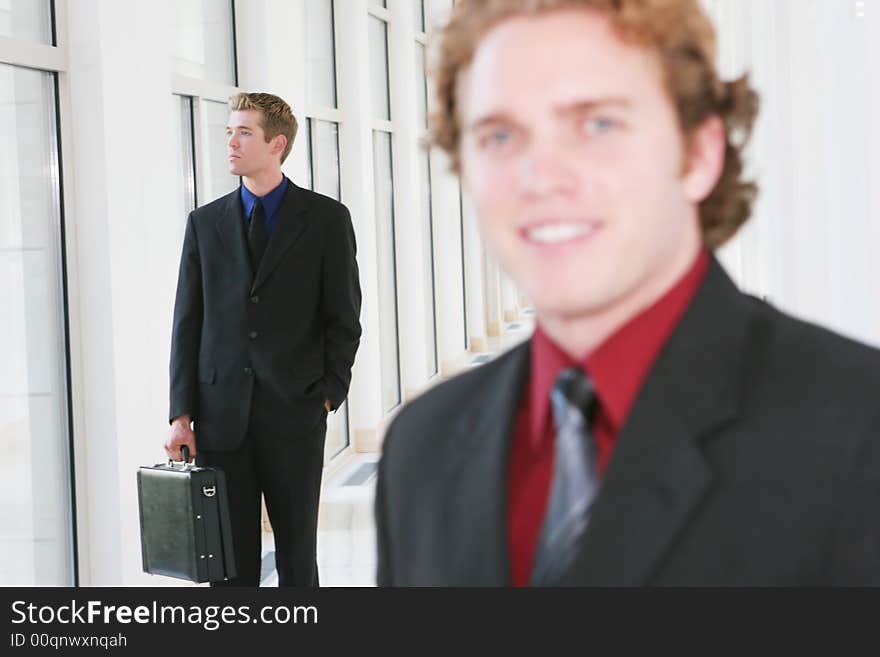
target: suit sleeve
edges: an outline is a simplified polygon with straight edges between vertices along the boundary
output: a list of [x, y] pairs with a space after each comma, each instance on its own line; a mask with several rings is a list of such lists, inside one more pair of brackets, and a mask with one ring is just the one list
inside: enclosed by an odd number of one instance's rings
[[831, 586], [880, 586], [880, 415], [874, 419], [854, 460], [853, 466], [846, 480], [846, 489], [838, 515], [839, 523], [835, 536], [831, 567]]
[[190, 213], [187, 223], [180, 263], [173, 317], [170, 364], [170, 399], [169, 422], [181, 415], [188, 414], [195, 418], [198, 413], [197, 378], [198, 360], [203, 312], [202, 277], [198, 243], [192, 215]]
[[341, 206], [341, 211], [334, 214], [332, 224], [328, 227], [323, 264], [323, 279], [322, 302], [325, 342], [325, 370], [324, 381], [325, 393], [335, 411], [347, 397], [351, 377], [351, 372], [361, 335], [360, 315], [361, 303], [361, 293], [356, 255], [356, 242], [350, 214], [346, 206]]

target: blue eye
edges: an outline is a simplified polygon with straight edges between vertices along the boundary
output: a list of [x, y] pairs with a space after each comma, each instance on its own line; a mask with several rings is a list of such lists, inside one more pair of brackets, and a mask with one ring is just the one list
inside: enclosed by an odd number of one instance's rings
[[492, 148], [499, 148], [510, 142], [512, 138], [512, 131], [505, 129], [498, 129], [487, 134], [479, 140], [483, 147]]
[[596, 117], [585, 120], [582, 125], [583, 131], [589, 134], [602, 133], [608, 132], [617, 126], [617, 122], [611, 119], [604, 117]]

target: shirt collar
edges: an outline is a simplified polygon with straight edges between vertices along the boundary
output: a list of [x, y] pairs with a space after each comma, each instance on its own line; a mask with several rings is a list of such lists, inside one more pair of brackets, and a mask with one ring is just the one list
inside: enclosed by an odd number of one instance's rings
[[532, 339], [529, 402], [531, 410], [531, 445], [536, 449], [540, 446], [549, 417], [550, 393], [560, 370], [570, 366], [580, 366], [588, 373], [594, 383], [602, 411], [611, 424], [613, 433], [617, 434], [624, 424], [647, 375], [705, 277], [710, 261], [708, 252], [703, 248], [686, 273], [660, 298], [617, 330], [581, 362], [577, 363], [547, 336], [538, 324]]
[[[274, 217], [281, 205], [288, 186], [288, 179], [282, 173], [282, 179], [281, 183], [265, 195], [260, 197], [266, 217], [269, 218]], [[254, 194], [242, 183], [240, 186], [240, 191], [245, 217], [249, 217], [252, 211], [255, 201], [258, 197]]]

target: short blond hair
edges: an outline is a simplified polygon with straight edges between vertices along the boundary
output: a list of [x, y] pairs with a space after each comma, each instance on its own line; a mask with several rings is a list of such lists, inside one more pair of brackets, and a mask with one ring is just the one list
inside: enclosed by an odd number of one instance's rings
[[266, 93], [248, 93], [242, 92], [230, 97], [229, 102], [230, 111], [255, 110], [261, 112], [261, 122], [260, 126], [264, 131], [266, 142], [270, 141], [279, 134], [283, 134], [287, 139], [287, 144], [281, 155], [281, 163], [285, 161], [291, 151], [298, 128], [298, 123], [289, 105], [280, 97]]
[[608, 16], [617, 35], [627, 43], [649, 48], [657, 53], [663, 70], [665, 86], [677, 110], [680, 127], [686, 143], [705, 119], [715, 114], [724, 121], [727, 136], [724, 169], [714, 191], [698, 206], [704, 242], [713, 249], [731, 238], [748, 218], [757, 193], [757, 184], [743, 179], [743, 151], [749, 139], [758, 110], [758, 96], [749, 84], [747, 75], [730, 82], [720, 81], [715, 66], [716, 37], [713, 25], [696, 0], [460, 0], [454, 8], [452, 18], [441, 34], [439, 57], [434, 73], [439, 110], [431, 116], [431, 142], [449, 153], [454, 171], [460, 171], [458, 100], [456, 96], [457, 75], [469, 65], [481, 40], [490, 29], [508, 18], [564, 9], [596, 10]]

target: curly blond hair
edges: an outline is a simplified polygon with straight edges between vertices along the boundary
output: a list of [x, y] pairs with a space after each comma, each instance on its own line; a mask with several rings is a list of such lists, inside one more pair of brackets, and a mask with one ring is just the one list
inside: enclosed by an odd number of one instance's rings
[[510, 17], [572, 8], [598, 11], [608, 15], [615, 32], [624, 42], [656, 50], [662, 66], [665, 85], [675, 105], [686, 145], [697, 128], [711, 115], [722, 118], [726, 128], [725, 167], [712, 193], [698, 206], [704, 242], [711, 248], [716, 248], [732, 237], [748, 218], [758, 190], [756, 183], [743, 179], [743, 151], [749, 139], [758, 110], [758, 95], [749, 85], [748, 74], [727, 83], [720, 80], [715, 67], [716, 35], [711, 22], [696, 0], [460, 0], [456, 5], [451, 20], [441, 32], [437, 62], [433, 70], [439, 109], [431, 117], [430, 142], [446, 151], [456, 172], [460, 171], [460, 127], [457, 115], [456, 83], [459, 72], [470, 64], [481, 38], [494, 26]]

